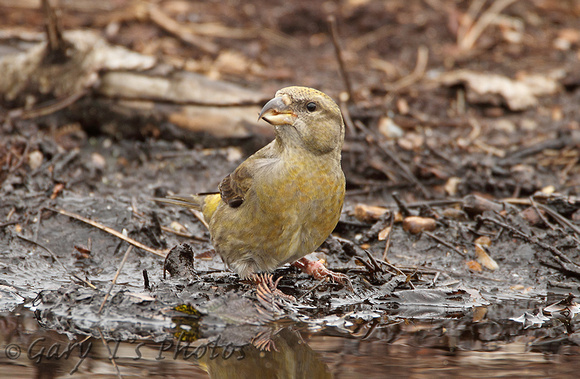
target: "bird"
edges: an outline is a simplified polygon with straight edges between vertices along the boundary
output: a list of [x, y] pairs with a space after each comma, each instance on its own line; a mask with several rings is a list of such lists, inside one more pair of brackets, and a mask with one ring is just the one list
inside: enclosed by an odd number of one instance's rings
[[340, 108], [332, 98], [320, 91], [309, 87], [291, 86], [279, 90], [262, 108], [258, 117], [273, 126], [275, 130], [275, 139], [242, 162], [236, 169], [222, 180], [216, 193], [184, 196], [170, 196], [153, 200], [194, 209], [201, 211], [208, 226], [212, 245], [228, 267], [244, 279], [260, 273], [270, 273], [287, 262], [318, 278], [330, 277], [339, 283], [347, 279], [345, 275], [331, 271], [321, 263], [303, 258], [317, 249], [333, 231], [339, 221], [345, 197], [345, 178], [341, 165], [341, 155], [345, 134], [345, 126]]

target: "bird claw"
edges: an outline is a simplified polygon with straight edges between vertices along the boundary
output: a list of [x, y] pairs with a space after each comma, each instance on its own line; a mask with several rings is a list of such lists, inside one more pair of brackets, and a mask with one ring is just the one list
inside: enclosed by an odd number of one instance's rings
[[274, 283], [272, 274], [260, 273], [262, 274], [253, 274], [251, 277], [252, 281], [257, 284], [257, 289], [256, 294], [261, 304], [273, 310], [279, 310], [278, 304], [276, 304], [279, 299], [283, 299], [294, 303], [296, 300], [293, 296], [285, 294], [280, 290], [277, 287], [282, 277], [279, 277]]
[[308, 259], [304, 257], [297, 261], [292, 264], [294, 266], [298, 268], [305, 273], [310, 275], [318, 280], [327, 279], [327, 278], [337, 283], [345, 285], [350, 289], [353, 290], [352, 283], [347, 275], [330, 270], [324, 265], [322, 260], [317, 261], [313, 261]]
[[254, 337], [251, 342], [259, 351], [269, 351], [273, 350], [279, 352], [273, 340], [271, 331], [263, 331]]

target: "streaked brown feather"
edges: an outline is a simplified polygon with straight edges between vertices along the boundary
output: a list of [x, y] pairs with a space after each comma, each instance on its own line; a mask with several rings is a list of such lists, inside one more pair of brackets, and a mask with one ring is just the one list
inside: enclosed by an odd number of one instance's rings
[[226, 176], [219, 185], [219, 189], [222, 200], [231, 207], [234, 208], [241, 206], [245, 199], [246, 192], [247, 192], [251, 185], [252, 177], [250, 173], [243, 164], [232, 173]]

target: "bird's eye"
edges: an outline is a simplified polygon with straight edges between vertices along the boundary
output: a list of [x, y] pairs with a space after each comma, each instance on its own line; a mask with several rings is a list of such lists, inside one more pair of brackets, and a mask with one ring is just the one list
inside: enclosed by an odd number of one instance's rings
[[317, 107], [316, 103], [312, 102], [309, 102], [306, 106], [307, 110], [310, 112], [314, 112], [317, 108]]

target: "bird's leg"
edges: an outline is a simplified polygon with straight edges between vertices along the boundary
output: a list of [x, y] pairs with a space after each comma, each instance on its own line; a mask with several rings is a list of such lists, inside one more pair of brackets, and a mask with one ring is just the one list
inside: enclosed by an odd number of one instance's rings
[[345, 284], [350, 287], [352, 287], [350, 284], [350, 280], [347, 275], [340, 273], [335, 272], [330, 270], [324, 265], [322, 260], [316, 261], [312, 261], [305, 257], [304, 257], [291, 264], [295, 267], [299, 268], [301, 271], [314, 277], [315, 279], [320, 280], [325, 278], [329, 278], [334, 281], [338, 283]]

